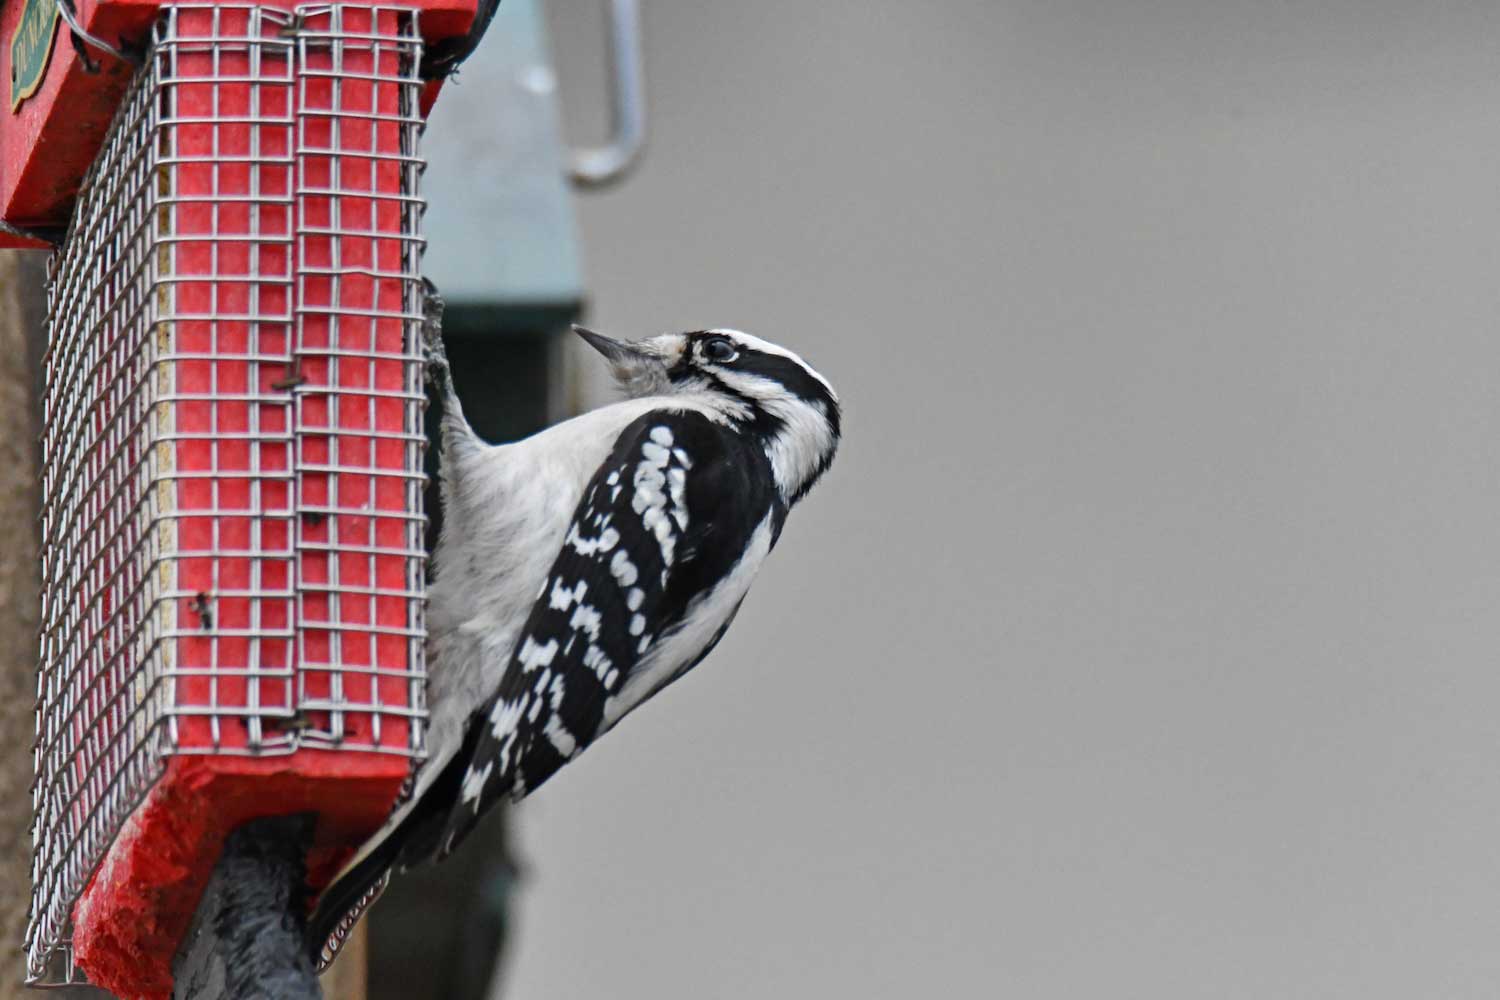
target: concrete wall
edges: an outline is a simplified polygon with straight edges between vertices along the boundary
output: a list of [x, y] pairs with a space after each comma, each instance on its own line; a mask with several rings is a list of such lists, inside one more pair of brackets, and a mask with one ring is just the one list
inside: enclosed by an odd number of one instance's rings
[[0, 640], [7, 652], [0, 661], [0, 742], [6, 747], [0, 774], [0, 801], [7, 805], [0, 813], [0, 941], [0, 998], [32, 995], [22, 987], [26, 969], [22, 945], [30, 899], [32, 746], [34, 736], [35, 670], [40, 609], [38, 421], [39, 405], [35, 391], [40, 329], [45, 311], [43, 254], [0, 251], [0, 411], [6, 414], [5, 434], [0, 435]]
[[[1489, 997], [1500, 975], [1500, 616], [1500, 438], [1495, 331], [1500, 308], [1500, 7], [1477, 2], [1270, 4], [1175, 0], [694, 3], [652, 0], [646, 11], [653, 121], [651, 157], [626, 188], [582, 203], [595, 325], [620, 334], [731, 324], [795, 346], [832, 378], [847, 400], [847, 445], [829, 480], [797, 513], [733, 631], [710, 661], [585, 756], [519, 812], [529, 884], [509, 998], [828, 997]], [[594, 135], [595, 3], [551, 4], [572, 133]]]

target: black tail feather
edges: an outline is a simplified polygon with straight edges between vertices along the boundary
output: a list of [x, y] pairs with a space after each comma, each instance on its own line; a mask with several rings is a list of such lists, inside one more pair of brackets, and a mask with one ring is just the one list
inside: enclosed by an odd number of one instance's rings
[[474, 750], [475, 736], [480, 728], [472, 716], [466, 727], [466, 736], [460, 751], [449, 760], [441, 773], [398, 825], [365, 857], [321, 895], [315, 911], [308, 921], [305, 947], [316, 964], [340, 924], [381, 881], [391, 871], [402, 871], [425, 860], [437, 858], [448, 815], [458, 801], [464, 773]]
[[372, 889], [376, 888], [393, 866], [400, 852], [399, 827], [375, 849], [321, 895], [315, 911], [308, 920], [304, 947], [316, 966], [322, 963], [324, 949], [332, 940], [341, 921], [355, 909]]

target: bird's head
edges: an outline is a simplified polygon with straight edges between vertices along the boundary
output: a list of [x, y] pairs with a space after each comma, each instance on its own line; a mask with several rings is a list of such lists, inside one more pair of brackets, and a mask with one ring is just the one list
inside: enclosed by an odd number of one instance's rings
[[781, 494], [792, 504], [805, 495], [831, 463], [842, 433], [839, 398], [825, 378], [792, 351], [737, 330], [718, 329], [661, 335], [638, 341], [620, 341], [577, 326], [574, 330], [609, 361], [614, 378], [630, 398], [695, 394], [708, 398], [726, 419], [763, 439]]

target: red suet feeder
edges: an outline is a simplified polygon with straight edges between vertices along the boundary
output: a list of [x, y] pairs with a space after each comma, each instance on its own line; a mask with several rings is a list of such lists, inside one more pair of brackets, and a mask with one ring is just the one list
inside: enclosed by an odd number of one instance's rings
[[137, 0], [7, 0], [0, 15], [12, 116], [0, 134], [0, 211], [7, 245], [51, 245], [43, 430], [43, 610], [35, 756], [33, 902], [25, 949], [32, 983], [90, 981], [126, 998], [170, 995], [173, 959], [228, 832], [251, 818], [315, 811], [318, 820], [308, 877], [322, 881], [386, 818], [422, 753], [424, 552], [420, 129], [435, 88], [419, 73], [424, 46], [464, 34], [474, 14], [473, 0], [438, 0], [416, 6], [355, 4], [162, 4]]

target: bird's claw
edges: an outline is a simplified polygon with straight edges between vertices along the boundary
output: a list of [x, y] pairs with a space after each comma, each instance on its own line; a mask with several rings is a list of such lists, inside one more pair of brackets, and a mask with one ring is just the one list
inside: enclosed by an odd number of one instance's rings
[[442, 336], [442, 321], [444, 309], [444, 301], [433, 281], [423, 277], [423, 315], [421, 333], [426, 379], [429, 384], [446, 389], [451, 381], [451, 371]]

